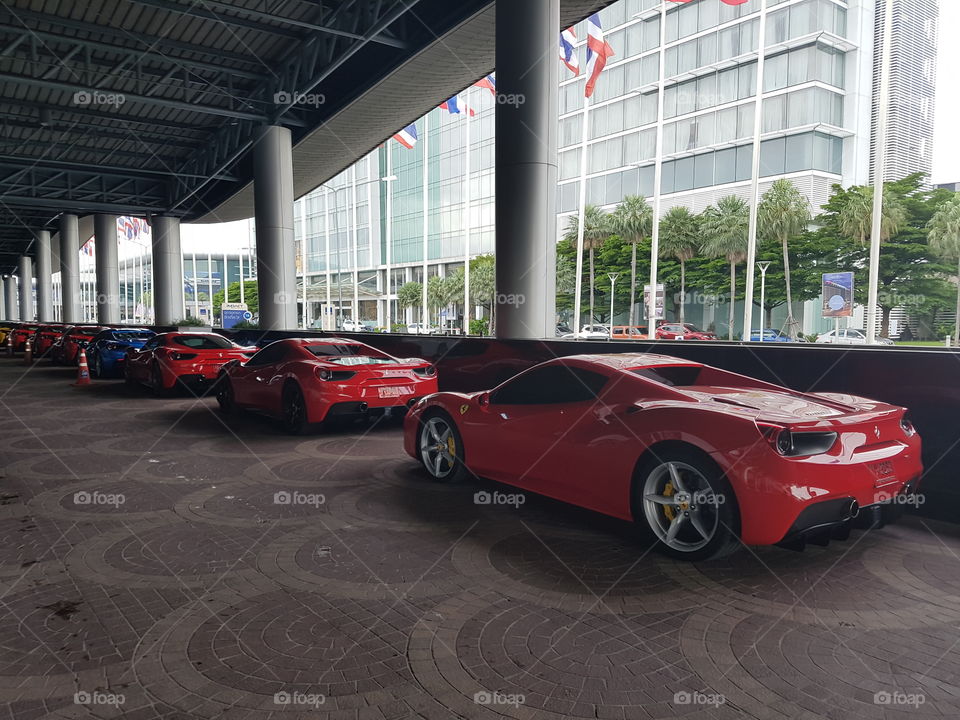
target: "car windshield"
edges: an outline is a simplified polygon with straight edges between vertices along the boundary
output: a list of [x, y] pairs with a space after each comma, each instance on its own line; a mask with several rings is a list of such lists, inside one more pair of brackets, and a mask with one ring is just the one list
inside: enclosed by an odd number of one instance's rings
[[672, 386], [685, 386], [696, 385], [698, 377], [702, 368], [698, 366], [669, 365], [671, 366], [659, 366], [635, 368], [630, 370], [635, 374], [662, 384]]
[[188, 348], [200, 350], [215, 349], [226, 349], [235, 348], [234, 344], [225, 338], [213, 335], [205, 336], [176, 336], [172, 339], [172, 343], [181, 345]]

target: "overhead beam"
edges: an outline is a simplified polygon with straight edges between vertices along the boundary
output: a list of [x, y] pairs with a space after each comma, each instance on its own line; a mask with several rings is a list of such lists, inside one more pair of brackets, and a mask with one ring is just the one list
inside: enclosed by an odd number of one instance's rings
[[[97, 176], [111, 176], [127, 178], [135, 178], [145, 175], [151, 175], [164, 177], [213, 179], [239, 182], [239, 177], [222, 173], [212, 178], [205, 175], [193, 176], [174, 170], [159, 170], [147, 168], [98, 164], [94, 165], [49, 159], [10, 155], [0, 155], [0, 163], [10, 166], [32, 169], [44, 169], [72, 171]], [[104, 149], [100, 152], [109, 154], [108, 150]]]
[[39, 198], [15, 195], [0, 194], [0, 203], [11, 206], [35, 207], [48, 208], [62, 211], [67, 208], [78, 211], [89, 212], [104, 212], [125, 215], [136, 215], [155, 214], [166, 211], [164, 207], [159, 204], [152, 205], [129, 203], [125, 204], [118, 204], [106, 202], [82, 201], [75, 201], [63, 199]]
[[302, 35], [296, 31], [249, 20], [245, 18], [229, 15], [223, 15], [202, 9], [210, 3], [204, 2], [194, 6], [188, 6], [166, 0], [131, 0], [133, 3], [187, 16], [218, 22], [256, 31], [269, 33], [292, 39], [302, 39]]

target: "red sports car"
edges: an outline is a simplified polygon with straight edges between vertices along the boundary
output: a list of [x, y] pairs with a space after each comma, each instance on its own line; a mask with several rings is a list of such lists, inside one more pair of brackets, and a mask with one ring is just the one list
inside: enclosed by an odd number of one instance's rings
[[245, 363], [235, 362], [225, 365], [216, 398], [225, 411], [241, 408], [254, 409], [281, 420], [288, 433], [299, 434], [312, 424], [339, 417], [368, 417], [396, 408], [404, 410], [412, 402], [437, 391], [436, 370], [428, 361], [416, 358], [399, 359], [358, 341], [335, 338], [281, 339], [268, 345]]
[[141, 347], [128, 350], [125, 362], [125, 377], [128, 384], [145, 383], [157, 394], [162, 395], [179, 385], [202, 388], [216, 381], [223, 365], [232, 360], [244, 360], [257, 352], [257, 348], [241, 346], [219, 334], [200, 332], [170, 332], [155, 335]]
[[35, 357], [42, 357], [48, 353], [54, 344], [58, 341], [67, 330], [67, 326], [60, 324], [51, 324], [38, 327], [34, 334], [32, 341], [33, 345], [32, 349]]
[[31, 338], [31, 343], [35, 332], [40, 325], [32, 323], [20, 323], [11, 332], [13, 347], [14, 351], [23, 351], [27, 338]]
[[663, 551], [675, 557], [700, 560], [726, 555], [740, 545], [801, 544], [845, 537], [854, 520], [877, 522], [894, 517], [917, 489], [921, 472], [921, 441], [903, 408], [857, 397], [827, 393], [803, 393], [686, 360], [651, 354], [576, 355], [539, 364], [489, 391], [476, 393], [438, 393], [415, 404], [405, 419], [405, 452], [420, 460], [434, 479], [449, 480], [476, 474], [649, 527]]
[[717, 340], [716, 333], [701, 330], [691, 323], [664, 323], [657, 328], [656, 335], [656, 339], [675, 340]]
[[51, 346], [49, 353], [52, 362], [70, 365], [74, 365], [78, 363], [80, 348], [86, 348], [93, 337], [106, 328], [97, 326], [77, 325], [70, 328], [63, 333], [60, 339]]

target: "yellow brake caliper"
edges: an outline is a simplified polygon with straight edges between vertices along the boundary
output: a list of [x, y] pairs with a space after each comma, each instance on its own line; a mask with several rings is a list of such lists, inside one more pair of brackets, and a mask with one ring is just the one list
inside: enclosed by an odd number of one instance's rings
[[448, 451], [451, 457], [456, 457], [455, 453], [456, 449], [455, 441], [451, 432], [446, 443]]
[[[662, 508], [665, 515], [669, 521], [673, 521], [675, 514], [674, 508], [667, 505], [663, 505]], [[672, 496], [675, 492], [674, 488], [669, 481], [664, 488], [663, 493], [664, 496], [668, 497]]]

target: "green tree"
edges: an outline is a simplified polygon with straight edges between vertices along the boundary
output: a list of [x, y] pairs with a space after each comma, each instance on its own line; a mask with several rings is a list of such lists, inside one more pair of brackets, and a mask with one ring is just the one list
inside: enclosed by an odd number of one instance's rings
[[488, 314], [490, 319], [488, 331], [492, 333], [495, 329], [496, 318], [495, 311], [496, 275], [495, 258], [491, 253], [477, 256], [470, 261], [470, 290], [471, 302], [482, 307]]
[[[846, 191], [839, 217], [839, 228], [844, 235], [852, 240], [857, 240], [862, 246], [866, 246], [872, 235], [874, 188], [869, 186], [854, 186]], [[906, 220], [905, 210], [900, 197], [893, 193], [888, 184], [884, 187], [883, 207], [881, 217], [881, 243], [886, 242], [897, 233]]]
[[[595, 205], [586, 205], [584, 209], [584, 220], [583, 239], [584, 249], [589, 250], [589, 305], [590, 311], [589, 322], [593, 323], [595, 318], [594, 311], [595, 279], [594, 260], [595, 250], [600, 249], [611, 234], [609, 218], [607, 213]], [[571, 215], [563, 237], [576, 248], [579, 234], [579, 219], [577, 215]], [[579, 329], [580, 318], [573, 318], [576, 325], [575, 331]]]
[[795, 336], [798, 329], [793, 314], [789, 241], [804, 231], [812, 219], [808, 200], [789, 179], [778, 179], [763, 196], [758, 207], [758, 229], [762, 238], [778, 242], [782, 250], [787, 313], [786, 326], [787, 332], [791, 337]]
[[629, 324], [632, 327], [635, 323], [635, 309], [637, 266], [637, 244], [649, 237], [652, 229], [652, 209], [643, 196], [627, 195], [619, 204], [610, 217], [610, 229], [631, 245]]
[[695, 257], [699, 248], [700, 239], [700, 218], [686, 207], [678, 206], [670, 209], [660, 221], [659, 255], [674, 258], [680, 263], [680, 298], [678, 319], [682, 324], [685, 320], [686, 280], [686, 263]]
[[957, 267], [956, 283], [957, 287], [957, 296], [954, 335], [954, 343], [960, 348], [960, 194], [955, 194], [952, 198], [942, 204], [928, 223], [928, 240], [931, 250], [945, 261], [955, 263]]
[[423, 285], [418, 282], [412, 281], [406, 283], [399, 288], [397, 292], [397, 303], [401, 311], [411, 307], [418, 308], [417, 317], [419, 318], [422, 301]]
[[730, 274], [730, 298], [728, 314], [728, 340], [733, 339], [735, 317], [734, 310], [736, 295], [736, 266], [746, 258], [749, 226], [749, 208], [744, 200], [732, 195], [723, 197], [715, 204], [703, 212], [703, 233], [702, 252], [708, 257], [725, 258], [729, 264]]
[[[226, 302], [232, 303], [241, 302], [240, 297], [240, 282], [233, 282], [228, 285], [227, 290], [228, 299], [225, 300], [225, 295], [223, 289], [214, 294], [214, 298], [213, 303], [215, 316], [220, 316], [222, 304]], [[244, 280], [244, 287], [243, 300], [247, 305], [248, 309], [253, 315], [257, 315], [259, 311], [258, 292], [258, 285], [257, 280]]]
[[[455, 281], [451, 282], [452, 278], [442, 278], [439, 276], [432, 276], [428, 279], [427, 288], [428, 309], [438, 314], [438, 325], [439, 323], [439, 311], [449, 305], [455, 299], [454, 292], [456, 289]], [[460, 292], [462, 293], [462, 270], [461, 272]]]

